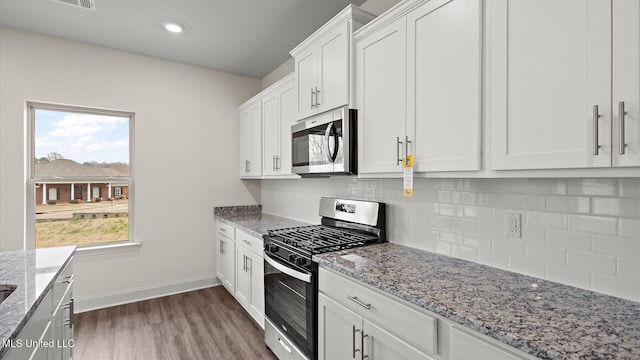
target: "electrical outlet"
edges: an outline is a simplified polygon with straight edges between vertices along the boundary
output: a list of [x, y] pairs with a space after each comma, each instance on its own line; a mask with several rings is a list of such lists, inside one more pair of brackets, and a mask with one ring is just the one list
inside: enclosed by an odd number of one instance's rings
[[504, 218], [505, 228], [505, 235], [509, 237], [514, 237], [521, 238], [521, 214], [517, 213], [507, 213]]

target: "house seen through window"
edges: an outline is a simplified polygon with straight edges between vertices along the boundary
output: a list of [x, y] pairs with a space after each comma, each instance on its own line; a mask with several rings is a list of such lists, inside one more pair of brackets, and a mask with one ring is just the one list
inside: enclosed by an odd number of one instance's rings
[[129, 215], [132, 193], [131, 143], [133, 124], [133, 113], [38, 103], [29, 103], [29, 113], [31, 132], [31, 160], [30, 175], [34, 193], [33, 202], [27, 208], [35, 210], [35, 248], [71, 245], [94, 245], [130, 240], [131, 226]]

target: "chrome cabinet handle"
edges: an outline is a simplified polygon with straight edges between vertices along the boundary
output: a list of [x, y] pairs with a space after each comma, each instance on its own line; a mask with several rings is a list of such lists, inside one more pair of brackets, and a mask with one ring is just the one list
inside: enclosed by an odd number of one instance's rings
[[279, 156], [277, 155], [275, 156], [276, 160], [276, 171], [279, 171], [281, 166], [280, 164], [280, 160], [281, 160]]
[[275, 160], [275, 156], [272, 156], [272, 170], [275, 171], [276, 169]]
[[403, 161], [400, 157], [400, 146], [402, 143], [399, 139], [401, 138], [397, 137], [397, 161], [396, 165], [399, 165], [401, 161]]
[[315, 86], [315, 96], [316, 102], [315, 100], [315, 105], [317, 108], [320, 104], [319, 99], [319, 95], [320, 91], [317, 86], [316, 88]]
[[357, 330], [355, 325], [353, 325], [352, 332], [352, 358], [354, 358], [355, 360], [356, 353], [360, 351], [360, 349], [356, 349], [356, 333], [361, 331], [358, 328]]
[[369, 356], [364, 354], [364, 343], [365, 345], [364, 339], [369, 336], [363, 333], [365, 332], [363, 330], [361, 333], [361, 345], [362, 349], [361, 354], [361, 360], [364, 360], [365, 358], [369, 358]]
[[411, 143], [412, 142], [408, 140], [408, 136], [405, 136], [405, 165], [408, 165], [409, 163], [408, 155], [409, 153], [409, 148], [408, 150], [409, 143]]
[[309, 89], [311, 90], [311, 109], [312, 109], [316, 106], [314, 102], [314, 93], [315, 93], [313, 88]]
[[619, 153], [620, 155], [624, 155], [626, 146], [627, 146], [625, 142], [625, 116], [626, 114], [625, 109], [625, 105], [624, 101], [620, 101], [622, 102], [619, 102], [619, 137]]
[[371, 304], [369, 303], [364, 303], [357, 297], [353, 297], [348, 295], [347, 298], [352, 301], [368, 310], [372, 309], [371, 308]]
[[226, 229], [221, 227], [220, 226], [219, 230], [226, 233]]
[[600, 149], [599, 140], [599, 126], [598, 122], [600, 117], [599, 113], [599, 109], [598, 105], [594, 105], [593, 108], [593, 144], [594, 142], [593, 155], [595, 156], [599, 155], [599, 147]]
[[246, 261], [247, 265], [246, 266], [246, 270], [247, 272], [251, 271], [252, 267], [252, 259], [248, 256], [246, 256]]
[[220, 254], [224, 254], [223, 245], [223, 244], [221, 241], [219, 244], [219, 250]]

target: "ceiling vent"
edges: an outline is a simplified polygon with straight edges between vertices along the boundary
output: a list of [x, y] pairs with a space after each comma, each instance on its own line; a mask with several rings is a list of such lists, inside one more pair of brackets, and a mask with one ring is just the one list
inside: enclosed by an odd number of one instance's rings
[[96, 9], [95, 0], [51, 0], [58, 3], [60, 3], [70, 5], [72, 6], [81, 8], [92, 11], [96, 11]]

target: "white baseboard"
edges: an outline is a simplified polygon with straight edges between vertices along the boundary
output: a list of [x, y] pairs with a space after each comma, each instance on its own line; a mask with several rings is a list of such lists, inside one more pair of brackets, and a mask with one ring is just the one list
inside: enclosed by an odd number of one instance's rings
[[120, 292], [85, 298], [74, 298], [74, 313], [80, 313], [140, 301], [181, 293], [211, 287], [216, 286], [221, 284], [217, 277], [212, 278], [194, 279], [180, 282], [170, 283]]

